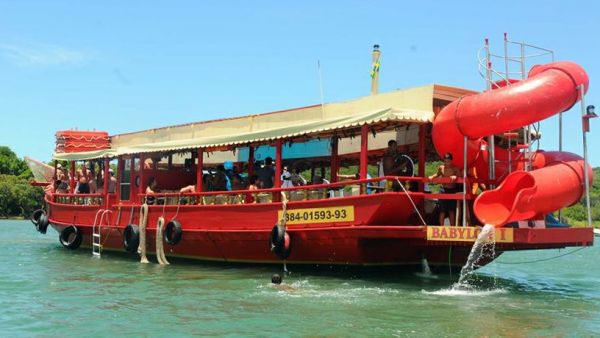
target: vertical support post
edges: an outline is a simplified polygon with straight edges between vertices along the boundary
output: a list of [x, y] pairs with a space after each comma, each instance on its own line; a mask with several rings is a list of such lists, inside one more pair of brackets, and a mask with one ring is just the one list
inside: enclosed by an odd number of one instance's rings
[[248, 167], [248, 178], [251, 178], [254, 174], [254, 147], [253, 145], [249, 145]]
[[[426, 155], [426, 125], [422, 123], [419, 127], [419, 139], [418, 162], [418, 176], [424, 179], [425, 177]], [[419, 191], [422, 192], [424, 191], [424, 184], [422, 180], [419, 184]]]
[[105, 209], [109, 209], [109, 194], [108, 189], [109, 191], [110, 174], [109, 172], [110, 160], [107, 156], [106, 158], [104, 158], [103, 179], [103, 189], [105, 205]]
[[[587, 130], [582, 123], [583, 150], [584, 160], [584, 182], [586, 202], [587, 222], [587, 227], [591, 227], [592, 225], [591, 207], [589, 191], [589, 175], [588, 168], [587, 145]], [[579, 86], [580, 94], [580, 99], [582, 115], [582, 119], [586, 118], [585, 95], [585, 89], [583, 84]]]
[[118, 158], [117, 172], [117, 176], [116, 193], [119, 204], [121, 203], [121, 182], [123, 178], [122, 176], [124, 171], [124, 164], [125, 162], [122, 156]]
[[70, 164], [71, 177], [70, 178], [70, 192], [71, 194], [75, 193], [75, 171], [75, 161], [71, 161]]
[[[138, 176], [139, 174], [140, 180], [138, 190], [138, 199], [141, 203], [142, 200], [141, 195], [145, 193], [144, 187], [145, 185], [145, 177], [144, 173], [145, 165], [145, 154], [141, 153], [139, 156], [139, 163], [140, 161]], [[132, 182], [133, 185], [136, 182]]]
[[196, 192], [202, 192], [203, 186], [203, 155], [204, 153], [202, 148], [198, 148], [197, 152], [197, 156], [196, 177]]
[[463, 143], [463, 188], [462, 211], [462, 226], [464, 227], [468, 224], [466, 223], [467, 217], [467, 202], [466, 198], [468, 186], [467, 177], [467, 170], [468, 172], [467, 163], [467, 144], [468, 140], [466, 136], [464, 136]]
[[[490, 135], [488, 138], [488, 145], [489, 161], [488, 159], [489, 177], [490, 181], [494, 182], [496, 178], [495, 171], [495, 144], [494, 135]], [[489, 92], [492, 87], [492, 68], [491, 55], [489, 45], [489, 41], [486, 37], [485, 41], [486, 63], [486, 87]], [[492, 183], [490, 185], [492, 188], [496, 185]]]
[[368, 142], [369, 130], [368, 125], [364, 124], [361, 128], [361, 140], [360, 163], [360, 179], [366, 179], [368, 170]]
[[274, 188], [280, 188], [281, 186], [282, 163], [282, 150], [283, 140], [281, 139], [277, 139], [276, 142], [276, 158], [275, 160], [276, 164], [274, 182]]
[[[54, 160], [54, 170], [53, 179], [55, 182], [58, 178], [57, 172], [57, 168], [58, 160]], [[53, 183], [54, 185], [54, 182]]]
[[505, 78], [507, 87], [509, 84], [510, 86], [509, 77], [510, 77], [509, 70], [509, 62], [508, 47], [508, 43], [507, 34], [505, 31], [504, 36], [504, 51], [505, 71]]
[[339, 164], [338, 149], [338, 140], [337, 136], [333, 136], [331, 140], [331, 158], [330, 163], [331, 161], [330, 172], [330, 182], [332, 183], [337, 182], [337, 176]]
[[133, 203], [133, 202], [137, 200], [138, 199], [133, 197], [138, 195], [134, 193], [137, 191], [134, 189], [135, 185], [135, 155], [131, 155], [130, 164], [130, 171], [129, 188], [130, 192], [129, 201]]
[[109, 171], [110, 165], [110, 160], [107, 156], [105, 159], [104, 157], [103, 182], [103, 190], [105, 194], [107, 194], [110, 180], [110, 175]]

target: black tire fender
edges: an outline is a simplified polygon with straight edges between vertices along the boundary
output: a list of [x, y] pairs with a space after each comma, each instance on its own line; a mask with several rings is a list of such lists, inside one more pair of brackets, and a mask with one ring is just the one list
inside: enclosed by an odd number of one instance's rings
[[39, 222], [39, 218], [40, 220], [41, 215], [45, 214], [45, 211], [42, 209], [37, 209], [30, 215], [30, 219], [32, 223], [36, 226], [36, 229]]
[[37, 229], [40, 233], [45, 234], [46, 234], [49, 223], [49, 221], [48, 216], [44, 213], [40, 215], [38, 224], [36, 226]]
[[164, 239], [167, 243], [171, 245], [175, 245], [181, 241], [183, 232], [181, 223], [175, 219], [172, 220], [166, 224], [164, 232]]
[[81, 245], [83, 237], [81, 233], [77, 227], [72, 225], [65, 228], [60, 232], [59, 237], [60, 242], [64, 247], [72, 250], [76, 249]]
[[139, 226], [135, 224], [128, 224], [123, 233], [123, 243], [125, 251], [132, 253], [136, 253], [139, 246], [140, 239], [140, 235]]
[[270, 250], [277, 255], [280, 259], [287, 259], [291, 253], [291, 240], [289, 234], [280, 226], [276, 224], [271, 230], [270, 239]]

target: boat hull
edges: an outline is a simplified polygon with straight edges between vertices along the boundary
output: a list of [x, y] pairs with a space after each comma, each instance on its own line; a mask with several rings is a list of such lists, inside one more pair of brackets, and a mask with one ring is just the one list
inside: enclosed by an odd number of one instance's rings
[[[444, 227], [410, 224], [412, 204], [401, 193], [385, 193], [351, 198], [290, 202], [287, 207], [290, 213], [352, 207], [353, 220], [341, 219], [337, 221], [297, 223], [292, 221], [287, 226], [290, 242], [290, 254], [285, 263], [309, 265], [384, 266], [420, 267], [424, 259], [433, 267], [460, 267], [465, 263], [479, 228]], [[271, 251], [269, 239], [282, 207], [281, 203], [262, 204], [199, 206], [150, 206], [148, 215], [147, 248], [149, 253], [155, 252], [157, 219], [162, 216], [167, 221], [174, 218], [181, 222], [183, 231], [182, 240], [174, 246], [163, 241], [166, 257], [179, 257], [212, 261], [280, 264], [284, 262]], [[544, 248], [593, 245], [593, 233], [591, 229], [581, 228], [563, 228], [559, 229], [510, 229], [511, 242], [497, 242], [495, 256], [483, 259], [481, 266], [489, 263], [504, 251]], [[99, 206], [76, 206], [51, 203], [50, 218], [52, 225], [58, 232], [70, 225], [76, 225], [83, 236], [82, 247], [91, 247], [94, 219], [99, 210]], [[127, 223], [139, 224], [140, 205], [118, 205], [111, 208], [106, 224], [100, 226], [102, 249], [124, 251], [123, 233]], [[422, 196], [416, 194], [413, 199], [422, 200]], [[434, 232], [427, 229], [439, 229]]]

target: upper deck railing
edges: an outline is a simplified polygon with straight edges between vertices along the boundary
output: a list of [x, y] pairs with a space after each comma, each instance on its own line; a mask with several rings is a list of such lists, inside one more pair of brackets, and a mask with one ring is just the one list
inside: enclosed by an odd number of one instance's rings
[[[124, 201], [120, 204], [140, 204], [145, 202], [151, 205], [223, 205], [267, 203], [278, 202], [282, 191], [290, 202], [296, 201], [319, 200], [376, 194], [386, 192], [394, 192], [411, 196], [421, 196], [427, 199], [444, 199], [459, 200], [463, 198], [463, 181], [461, 177], [453, 181], [449, 178], [438, 178], [431, 182], [421, 177], [386, 176], [368, 179], [352, 180], [323, 184], [298, 186], [287, 188], [278, 188], [251, 190], [219, 191], [199, 192], [192, 193], [162, 192], [150, 194], [138, 194], [139, 199], [135, 202]], [[105, 205], [106, 199], [112, 202], [116, 202], [116, 194], [52, 194], [50, 199], [53, 203], [69, 205], [86, 206], [96, 206]], [[459, 193], [435, 193], [419, 191], [419, 185], [425, 183], [440, 184], [457, 183]], [[466, 190], [466, 199], [474, 199], [470, 189]], [[477, 182], [468, 179], [467, 187]]]

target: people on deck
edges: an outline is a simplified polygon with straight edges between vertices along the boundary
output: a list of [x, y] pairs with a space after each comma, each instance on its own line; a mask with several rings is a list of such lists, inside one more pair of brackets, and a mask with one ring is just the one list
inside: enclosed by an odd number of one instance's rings
[[281, 188], [290, 188], [294, 187], [294, 185], [292, 181], [292, 175], [289, 171], [287, 166], [284, 166], [283, 169], [281, 176], [280, 175], [281, 181]]
[[104, 184], [103, 171], [102, 173], [101, 171], [97, 173], [95, 183], [95, 193], [102, 194], [104, 193]]
[[81, 194], [90, 194], [91, 192], [89, 181], [87, 175], [82, 174], [79, 178], [77, 187], [76, 192], [76, 193]]
[[230, 191], [231, 189], [231, 183], [225, 172], [225, 169], [223, 165], [219, 165], [218, 167], [217, 165], [217, 171], [215, 175], [213, 177], [213, 186], [212, 184], [213, 191]]
[[108, 193], [112, 193], [111, 194], [116, 192], [117, 180], [114, 176], [114, 172], [112, 168], [109, 168], [109, 176]]
[[[455, 182], [460, 174], [460, 170], [452, 163], [453, 157], [451, 153], [446, 153], [444, 156], [444, 164], [440, 165], [436, 173], [428, 177], [429, 181], [432, 181], [437, 178], [443, 177], [452, 179], [450, 183], [443, 183], [441, 193], [451, 194], [459, 192], [458, 186]], [[444, 225], [445, 219], [448, 216], [451, 226], [455, 226], [456, 208], [456, 200], [442, 199], [439, 202], [440, 209], [439, 222], [440, 225]]]
[[[401, 176], [406, 168], [406, 162], [399, 163], [397, 160], [399, 155], [401, 155], [398, 149], [397, 142], [394, 140], [388, 140], [388, 147], [382, 159], [383, 175], [386, 176]], [[391, 180], [386, 182], [385, 190], [400, 191], [401, 189], [400, 184], [395, 180]]]
[[259, 181], [259, 188], [266, 189], [273, 188], [274, 182], [275, 171], [273, 167], [273, 161], [271, 157], [265, 157], [265, 163], [264, 167], [260, 168], [257, 173]]
[[298, 168], [294, 168], [291, 175], [291, 179], [294, 186], [302, 186], [307, 184], [307, 182], [305, 178], [300, 174], [300, 170]]

